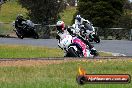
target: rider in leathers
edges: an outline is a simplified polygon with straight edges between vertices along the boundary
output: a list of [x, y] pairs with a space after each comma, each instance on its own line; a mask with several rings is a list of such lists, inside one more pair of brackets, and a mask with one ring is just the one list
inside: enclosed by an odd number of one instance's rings
[[[89, 22], [91, 21], [86, 20], [79, 15], [77, 15], [75, 19], [75, 22], [73, 26], [74, 26], [75, 30], [80, 31], [84, 31], [84, 33], [88, 33], [89, 34], [93, 32], [94, 30], [95, 32], [95, 30], [91, 23]], [[87, 28], [86, 28], [84, 24], [87, 23], [88, 23]]]
[[23, 23], [21, 22], [26, 21], [23, 16], [22, 14], [19, 14], [16, 19], [15, 22], [15, 27], [19, 32], [23, 32], [22, 31], [24, 27], [23, 28]]
[[[64, 38], [62, 37], [66, 34], [70, 34], [71, 35], [72, 33], [72, 31], [68, 28], [66, 28], [64, 22], [62, 21], [58, 21], [56, 25], [56, 26], [58, 32], [56, 33], [59, 34], [55, 37], [59, 40]], [[90, 50], [92, 55], [92, 50], [95, 51], [95, 49], [89, 42], [85, 40], [81, 37], [76, 35], [80, 40], [81, 39], [87, 46], [88, 44], [88, 46]], [[72, 36], [76, 36], [74, 35], [72, 35]]]

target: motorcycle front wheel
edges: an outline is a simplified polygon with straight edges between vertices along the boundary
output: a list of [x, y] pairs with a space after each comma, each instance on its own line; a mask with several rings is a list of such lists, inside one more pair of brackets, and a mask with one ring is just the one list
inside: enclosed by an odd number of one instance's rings
[[23, 39], [24, 37], [16, 31], [16, 36], [17, 34], [18, 38]]
[[100, 43], [100, 40], [99, 36], [98, 36], [94, 34], [93, 37], [94, 37], [94, 41], [97, 43]]

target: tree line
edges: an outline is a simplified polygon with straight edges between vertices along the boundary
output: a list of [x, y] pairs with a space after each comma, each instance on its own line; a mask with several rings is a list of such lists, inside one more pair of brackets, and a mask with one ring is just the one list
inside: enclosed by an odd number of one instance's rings
[[[77, 8], [77, 10], [76, 14], [74, 16], [78, 14], [79, 14], [86, 19], [90, 20], [94, 25], [95, 26], [103, 28], [112, 27], [117, 27], [132, 28], [132, 3], [128, 0], [79, 0]], [[24, 9], [25, 7], [28, 11], [28, 18], [30, 18], [33, 22], [37, 23], [46, 24], [55, 24], [56, 22], [59, 18], [59, 13], [65, 9], [66, 8], [66, 4], [65, 2], [66, 0], [18, 0], [19, 4], [21, 4]], [[70, 3], [71, 3], [71, 0], [68, 0], [66, 1]], [[7, 1], [9, 0], [4, 0]], [[75, 0], [72, 0], [73, 1]], [[74, 18], [73, 19], [74, 21]]]
[[[130, 12], [131, 14], [132, 7], [132, 3], [129, 2], [131, 1], [125, 0], [79, 0], [79, 1], [77, 9], [78, 12], [74, 15], [79, 14], [86, 19], [88, 19], [95, 25], [99, 27], [105, 28], [106, 27], [125, 27], [131, 28], [132, 26], [131, 22], [132, 18]], [[54, 23], [55, 23], [58, 18], [59, 12], [61, 12], [66, 7], [64, 2], [65, 0], [18, 0], [21, 5], [28, 10], [28, 15], [33, 21], [41, 23], [44, 22], [48, 22], [46, 21], [51, 20], [53, 24]], [[72, 2], [68, 0], [67, 0], [68, 2]]]
[[77, 9], [79, 11], [75, 14], [81, 14], [84, 18], [89, 19], [92, 23], [93, 21], [93, 24], [99, 27], [105, 28], [108, 27], [130, 27], [128, 28], [132, 27], [131, 25], [128, 25], [128, 23], [130, 24], [132, 19], [131, 17], [132, 15], [130, 14], [132, 9], [132, 4], [127, 0], [79, 0], [79, 5]]

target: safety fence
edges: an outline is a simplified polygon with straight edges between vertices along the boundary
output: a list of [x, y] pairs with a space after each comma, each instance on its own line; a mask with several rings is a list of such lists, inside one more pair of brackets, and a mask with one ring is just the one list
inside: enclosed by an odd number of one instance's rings
[[[118, 40], [124, 39], [127, 40], [132, 40], [132, 29], [124, 28], [105, 28], [103, 29], [99, 27], [95, 27], [96, 32], [100, 37], [101, 39]], [[40, 38], [48, 39], [51, 38], [56, 38], [54, 37], [58, 34], [56, 34], [56, 30], [55, 25], [47, 25], [35, 24], [35, 28], [37, 32], [38, 33]], [[15, 32], [13, 30], [14, 28], [12, 23], [2, 23], [1, 21], [0, 26], [0, 37], [3, 36], [16, 37]]]
[[13, 28], [12, 23], [6, 23], [0, 22], [0, 37], [7, 37], [8, 35], [8, 37], [13, 34]]
[[97, 27], [96, 30], [96, 32], [100, 37], [102, 39], [117, 40], [122, 40], [120, 39], [128, 40], [132, 40], [132, 29], [124, 28], [104, 28], [104, 29]]

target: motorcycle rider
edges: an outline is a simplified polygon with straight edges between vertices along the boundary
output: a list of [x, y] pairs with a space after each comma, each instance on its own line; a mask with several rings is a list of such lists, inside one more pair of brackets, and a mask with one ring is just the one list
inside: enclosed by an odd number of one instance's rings
[[[58, 36], [57, 34], [56, 39], [58, 39], [60, 43], [60, 39], [63, 39], [65, 35], [70, 34], [72, 34], [73, 30], [72, 32], [70, 28], [66, 28], [65, 25], [66, 24], [62, 21], [58, 21], [56, 24], [57, 32]], [[82, 38], [83, 37], [77, 36], [77, 38], [81, 39], [87, 46], [88, 44], [88, 47], [91, 52], [91, 54], [95, 54], [96, 49], [92, 46], [94, 45], [92, 45], [87, 41]], [[75, 37], [75, 35], [71, 35], [74, 37]], [[61, 47], [60, 46], [60, 48], [61, 48]]]
[[26, 21], [23, 16], [22, 14], [18, 14], [17, 18], [16, 16], [15, 24], [15, 28], [19, 31], [21, 32], [24, 28], [23, 25], [24, 27], [23, 22], [24, 21]]
[[[81, 32], [84, 31], [84, 33], [88, 33], [89, 34], [93, 32], [94, 31], [96, 30], [94, 28], [90, 22], [91, 21], [86, 20], [79, 15], [77, 15], [75, 19], [75, 21], [74, 25], [73, 25], [76, 30], [80, 30]], [[87, 26], [83, 24], [88, 23], [88, 25]]]

